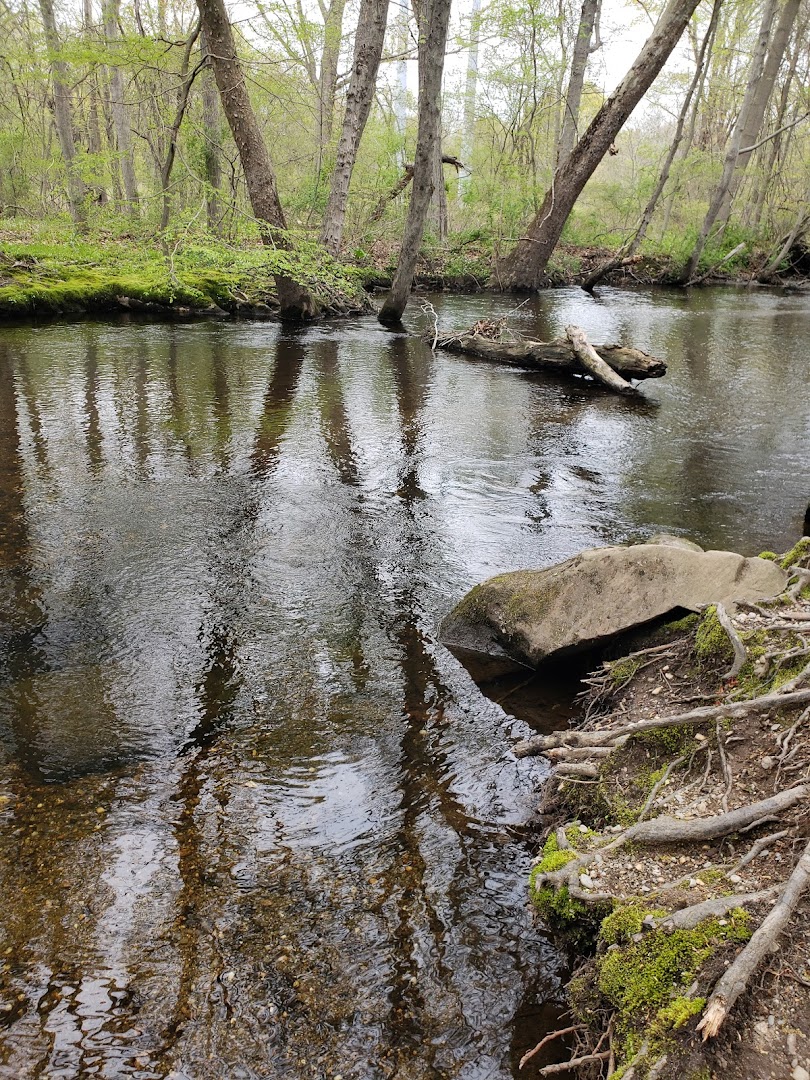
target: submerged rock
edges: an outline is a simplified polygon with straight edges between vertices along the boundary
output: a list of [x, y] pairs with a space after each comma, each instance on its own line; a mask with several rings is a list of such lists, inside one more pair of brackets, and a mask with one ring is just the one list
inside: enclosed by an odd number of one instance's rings
[[720, 602], [729, 605], [737, 600], [756, 601], [776, 595], [786, 587], [787, 575], [774, 561], [745, 557], [730, 551], [707, 551], [666, 536], [651, 543], [586, 550], [568, 561], [544, 570], [526, 570], [495, 576], [472, 590], [441, 623], [440, 638], [445, 644], [494, 656], [506, 656], [532, 667], [557, 654], [571, 652], [599, 644], [678, 609], [697, 611], [708, 604]]

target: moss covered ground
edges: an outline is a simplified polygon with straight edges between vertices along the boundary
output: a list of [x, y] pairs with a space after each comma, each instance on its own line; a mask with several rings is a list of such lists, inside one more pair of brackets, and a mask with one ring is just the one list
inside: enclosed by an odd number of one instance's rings
[[218, 309], [228, 311], [273, 309], [276, 305], [274, 274], [287, 274], [312, 291], [326, 313], [366, 309], [367, 304], [361, 271], [337, 263], [313, 245], [302, 244], [295, 253], [267, 249], [256, 243], [237, 247], [218, 241], [177, 243], [173, 246], [142, 240], [101, 237], [89, 240], [22, 239], [0, 234], [0, 317], [12, 318], [34, 315], [137, 308], [200, 311]]

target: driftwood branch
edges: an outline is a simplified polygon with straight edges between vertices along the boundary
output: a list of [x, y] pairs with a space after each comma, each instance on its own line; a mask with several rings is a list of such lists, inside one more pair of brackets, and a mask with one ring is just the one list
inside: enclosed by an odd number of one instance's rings
[[788, 923], [805, 890], [810, 882], [810, 846], [809, 842], [786, 884], [777, 904], [754, 933], [735, 960], [716, 984], [698, 1027], [702, 1031], [704, 1040], [716, 1036], [736, 1001], [746, 989], [749, 981]]
[[539, 1077], [551, 1076], [574, 1070], [598, 1061], [604, 1061], [610, 1057], [610, 1051], [602, 1051], [602, 1052], [584, 1055], [581, 1057], [572, 1059], [566, 1062], [548, 1065], [541, 1068], [538, 1073]]
[[[447, 351], [528, 369], [559, 371], [563, 373], [581, 373], [581, 367], [575, 355], [570, 341], [557, 339], [549, 342], [541, 342], [532, 340], [500, 341], [467, 332], [441, 338], [437, 346]], [[603, 361], [624, 378], [640, 380], [661, 377], [666, 374], [667, 367], [663, 361], [636, 349], [612, 344], [596, 344], [592, 346]]]
[[602, 359], [588, 340], [584, 330], [574, 325], [568, 325], [566, 329], [566, 335], [571, 343], [572, 348], [577, 358], [584, 368], [598, 381], [613, 391], [624, 394], [629, 394], [634, 392], [632, 385], [614, 371], [612, 367]]
[[662, 845], [672, 843], [702, 843], [729, 835], [774, 817], [810, 796], [810, 784], [803, 784], [780, 792], [771, 797], [716, 816], [683, 820], [662, 815], [652, 820], [637, 823], [607, 843], [583, 853], [567, 863], [560, 869], [541, 876], [536, 885], [550, 884], [556, 888], [566, 886], [581, 899], [594, 902], [596, 895], [578, 889], [579, 873], [589, 865], [630, 842], [643, 845]]

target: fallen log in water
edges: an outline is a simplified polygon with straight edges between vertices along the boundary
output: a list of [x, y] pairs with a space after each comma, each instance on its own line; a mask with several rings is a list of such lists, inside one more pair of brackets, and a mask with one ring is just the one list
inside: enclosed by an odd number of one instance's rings
[[[585, 374], [586, 372], [576, 354], [571, 341], [567, 339], [557, 339], [546, 343], [527, 339], [509, 342], [496, 340], [477, 334], [465, 332], [451, 337], [438, 337], [437, 347], [453, 352], [495, 361], [525, 368]], [[597, 344], [592, 346], [600, 358], [625, 379], [638, 380], [663, 377], [667, 369], [666, 363], [639, 350], [612, 344]]]

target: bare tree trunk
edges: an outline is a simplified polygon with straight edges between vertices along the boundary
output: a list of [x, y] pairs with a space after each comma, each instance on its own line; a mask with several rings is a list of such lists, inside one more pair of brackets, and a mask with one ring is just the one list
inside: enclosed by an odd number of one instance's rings
[[385, 36], [389, 0], [361, 0], [358, 23], [355, 40], [354, 57], [343, 122], [320, 241], [331, 254], [336, 255], [341, 244], [351, 179], [362, 137], [371, 109]]
[[728, 220], [733, 199], [738, 190], [753, 151], [749, 150], [758, 140], [776, 80], [802, 0], [786, 0], [781, 10], [769, 47], [767, 57], [748, 110], [742, 118], [741, 149], [736, 159], [732, 181], [720, 207], [718, 222], [723, 223]]
[[[463, 127], [462, 160], [470, 166], [472, 162], [475, 139], [476, 104], [481, 22], [480, 12], [481, 0], [473, 0], [470, 22], [470, 38], [468, 54], [464, 102]], [[459, 176], [457, 193], [458, 201], [462, 200], [467, 186], [468, 176]]]
[[161, 233], [167, 228], [171, 210], [170, 181], [175, 159], [178, 135], [186, 110], [191, 87], [196, 76], [205, 62], [205, 55], [189, 74], [189, 69], [191, 52], [200, 32], [200, 23], [198, 22], [186, 41], [179, 74], [182, 80], [177, 93], [177, 103], [175, 113], [168, 135], [168, 142], [165, 159], [160, 166], [160, 177], [162, 197], [162, 208], [160, 224]]
[[221, 152], [221, 120], [217, 92], [211, 69], [210, 51], [204, 34], [201, 30], [201, 49], [207, 65], [202, 73], [202, 118], [205, 143], [205, 168], [208, 187], [206, 193], [206, 209], [208, 230], [214, 234], [219, 234], [221, 225], [220, 190], [222, 181], [220, 156]]
[[68, 200], [71, 216], [75, 224], [82, 229], [87, 226], [86, 188], [76, 168], [76, 148], [68, 83], [69, 75], [67, 65], [59, 58], [60, 44], [58, 38], [52, 0], [39, 0], [46, 42], [50, 55], [53, 89], [53, 110], [55, 126], [66, 171]]
[[324, 14], [324, 36], [318, 84], [319, 110], [319, 153], [321, 164], [332, 137], [339, 58], [342, 38], [343, 22], [346, 0], [333, 0]]
[[408, 301], [435, 180], [434, 163], [435, 146], [440, 139], [441, 126], [440, 103], [442, 79], [450, 14], [451, 0], [426, 0], [420, 24], [418, 48], [419, 68], [419, 89], [418, 126], [412, 191], [397, 268], [391, 290], [378, 316], [382, 325], [398, 325]]
[[680, 112], [670, 147], [659, 174], [658, 180], [639, 221], [636, 232], [630, 243], [626, 244], [609, 260], [590, 274], [581, 285], [584, 290], [589, 291], [608, 273], [633, 256], [643, 241], [659, 200], [669, 179], [670, 171], [683, 137], [683, 132], [695, 93], [703, 78], [704, 68], [716, 31], [723, 0], [715, 0], [710, 22], [696, 59], [696, 69]]
[[518, 242], [513, 252], [502, 262], [499, 278], [506, 287], [516, 289], [538, 287], [547, 264], [577, 198], [631, 113], [655, 79], [680, 38], [699, 0], [669, 0], [654, 29], [631, 68], [619, 86], [603, 105], [573, 150], [565, 165], [556, 170], [551, 186], [525, 238]]
[[[768, 187], [782, 146], [782, 134], [776, 134], [769, 144], [769, 151], [756, 192], [746, 208], [746, 221], [754, 230], [759, 228]], [[777, 133], [783, 128], [790, 100], [790, 93], [797, 71], [799, 58], [804, 54], [803, 44], [808, 24], [808, 20], [806, 16], [798, 27], [787, 73], [783, 83], [774, 126]]]
[[776, 9], [777, 0], [766, 0], [756, 45], [749, 65], [746, 89], [740, 111], [726, 149], [722, 174], [716, 186], [694, 248], [680, 276], [680, 282], [685, 285], [693, 279], [713, 226], [720, 215], [722, 206], [727, 197], [742, 143], [742, 134], [746, 116], [757, 93], [758, 85], [762, 76], [771, 28]]
[[[95, 70], [91, 70], [88, 80], [88, 117], [87, 126], [88, 146], [90, 153], [96, 156], [101, 154], [102, 150], [101, 130], [99, 112], [99, 94], [96, 74]], [[83, 27], [85, 38], [89, 44], [93, 20], [92, 5], [91, 0], [83, 0]], [[95, 183], [93, 187], [94, 196], [102, 206], [107, 204], [108, 200], [107, 192], [103, 184]]]
[[396, 36], [396, 47], [399, 57], [397, 64], [397, 84], [394, 93], [394, 109], [396, 129], [400, 142], [398, 153], [399, 164], [404, 167], [406, 159], [405, 148], [405, 141], [407, 118], [407, 64], [406, 55], [408, 51], [409, 25], [409, 17], [407, 4], [401, 1]]
[[433, 158], [432, 167], [434, 176], [433, 183], [433, 190], [428, 215], [428, 220], [435, 238], [442, 242], [447, 238], [449, 227], [449, 216], [447, 194], [445, 185], [442, 156], [441, 133], [440, 133], [433, 150]]
[[[223, 0], [198, 0], [198, 8], [223, 109], [239, 153], [253, 212], [260, 226], [263, 243], [269, 247], [290, 248], [284, 216], [277, 192], [275, 176], [270, 157], [248, 94], [243, 70], [237, 56], [233, 34]], [[297, 319], [309, 319], [318, 312], [313, 296], [286, 275], [276, 274], [275, 278], [282, 315]]]
[[583, 0], [580, 19], [572, 59], [568, 87], [564, 103], [564, 116], [557, 149], [557, 167], [566, 164], [577, 138], [581, 98], [589, 54], [601, 46], [597, 29], [596, 40], [592, 47], [591, 43], [600, 8], [601, 0]]
[[[139, 201], [128, 109], [124, 96], [124, 84], [121, 68], [116, 64], [109, 66], [109, 100], [122, 181], [124, 198], [130, 212], [136, 215], [139, 211]], [[104, 0], [103, 11], [105, 37], [109, 47], [118, 37], [119, 0]]]

